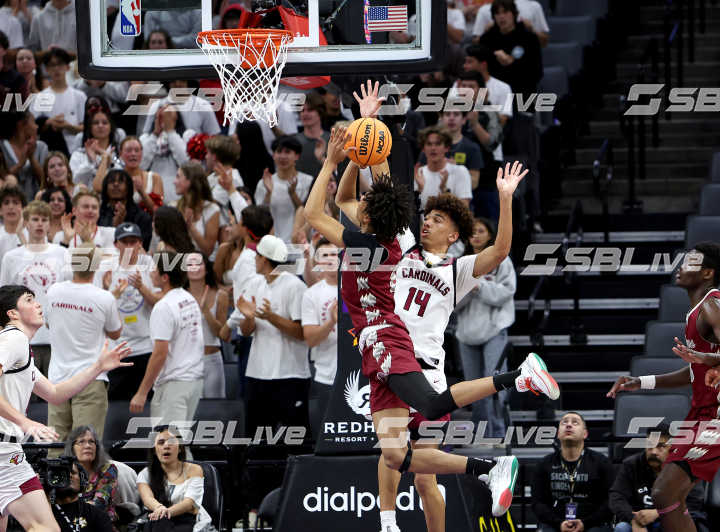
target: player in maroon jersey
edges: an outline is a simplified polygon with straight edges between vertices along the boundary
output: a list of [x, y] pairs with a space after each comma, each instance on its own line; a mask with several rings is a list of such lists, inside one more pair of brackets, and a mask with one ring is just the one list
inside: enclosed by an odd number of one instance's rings
[[[327, 184], [338, 164], [347, 157], [343, 147], [348, 139], [344, 127], [332, 130], [324, 165], [313, 186], [305, 207], [306, 220], [333, 244], [346, 249], [342, 270], [341, 287], [343, 299], [359, 336], [363, 372], [370, 380], [371, 393], [370, 406], [384, 461], [392, 469], [417, 473], [489, 475], [493, 500], [493, 514], [502, 515], [512, 502], [512, 490], [519, 470], [515, 457], [500, 457], [497, 462], [448, 454], [435, 449], [412, 449], [407, 445], [408, 404], [428, 419], [437, 419], [449, 412], [495, 393], [502, 389], [515, 388], [518, 380], [528, 389], [538, 390], [556, 400], [560, 391], [539, 357], [537, 367], [527, 374], [521, 370], [456, 384], [442, 393], [436, 392], [428, 382], [415, 356], [413, 345], [404, 323], [395, 313], [391, 275], [403, 255], [397, 235], [409, 226], [412, 215], [412, 196], [405, 186], [394, 184], [389, 175], [378, 175], [370, 190], [355, 206], [354, 218], [360, 222], [360, 232], [348, 230], [324, 211]], [[501, 200], [501, 223], [496, 244], [476, 257], [473, 274], [479, 276], [495, 268], [509, 253], [512, 227], [511, 212], [512, 194], [527, 171], [522, 172], [522, 165], [516, 163], [498, 172], [497, 184]], [[350, 163], [338, 186], [338, 195], [349, 197], [356, 181], [358, 168]]]
[[685, 345], [676, 337], [673, 352], [689, 363], [687, 367], [668, 374], [633, 377], [619, 377], [607, 395], [614, 398], [618, 392], [644, 389], [682, 387], [692, 383], [692, 405], [685, 421], [694, 422], [692, 442], [673, 444], [664, 467], [653, 485], [652, 495], [665, 532], [691, 532], [696, 530], [685, 503], [686, 496], [699, 480], [712, 481], [720, 465], [720, 430], [718, 390], [711, 386], [720, 381], [720, 370], [710, 367], [720, 364], [720, 290], [716, 289], [720, 281], [720, 245], [706, 242], [697, 244], [686, 256], [683, 264], [676, 274], [676, 284], [687, 290], [692, 306], [686, 318]]

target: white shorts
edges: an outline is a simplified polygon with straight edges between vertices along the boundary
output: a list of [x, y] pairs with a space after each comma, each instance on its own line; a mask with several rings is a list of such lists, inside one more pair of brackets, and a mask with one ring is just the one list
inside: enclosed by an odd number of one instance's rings
[[27, 461], [20, 445], [7, 443], [0, 443], [0, 515], [4, 516], [8, 505], [19, 498], [26, 493], [36, 490], [42, 490], [42, 487], [35, 472]]

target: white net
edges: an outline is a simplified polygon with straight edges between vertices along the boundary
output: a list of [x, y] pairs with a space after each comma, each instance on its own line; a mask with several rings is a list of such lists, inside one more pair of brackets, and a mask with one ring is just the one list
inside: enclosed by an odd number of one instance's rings
[[208, 57], [219, 75], [224, 95], [224, 125], [231, 121], [260, 120], [267, 122], [271, 128], [277, 124], [277, 100], [279, 83], [287, 57], [287, 50], [292, 38], [290, 31], [256, 30], [245, 31], [235, 30], [217, 31], [199, 33], [196, 41]]

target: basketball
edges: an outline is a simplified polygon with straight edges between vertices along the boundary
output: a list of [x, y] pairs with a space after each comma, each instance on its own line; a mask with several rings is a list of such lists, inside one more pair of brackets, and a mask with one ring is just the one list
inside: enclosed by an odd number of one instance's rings
[[370, 118], [360, 118], [350, 124], [347, 131], [351, 138], [347, 143], [345, 148], [355, 147], [357, 149], [348, 151], [348, 157], [357, 164], [362, 167], [377, 165], [383, 162], [389, 154], [392, 146], [392, 136], [387, 126], [382, 122], [376, 119]]

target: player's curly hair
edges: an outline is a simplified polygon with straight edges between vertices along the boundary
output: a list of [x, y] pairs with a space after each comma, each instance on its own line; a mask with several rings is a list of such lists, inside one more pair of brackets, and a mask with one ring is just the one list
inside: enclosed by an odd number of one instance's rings
[[370, 223], [375, 234], [380, 242], [387, 242], [392, 240], [400, 233], [410, 226], [414, 213], [414, 195], [407, 186], [395, 182], [389, 174], [378, 175], [371, 188], [364, 196], [366, 204], [366, 213], [370, 219]]
[[467, 243], [472, 236], [474, 219], [472, 214], [466, 203], [456, 196], [448, 193], [428, 198], [424, 210], [426, 214], [434, 210], [438, 210], [448, 215], [458, 229], [459, 237], [460, 241]]

